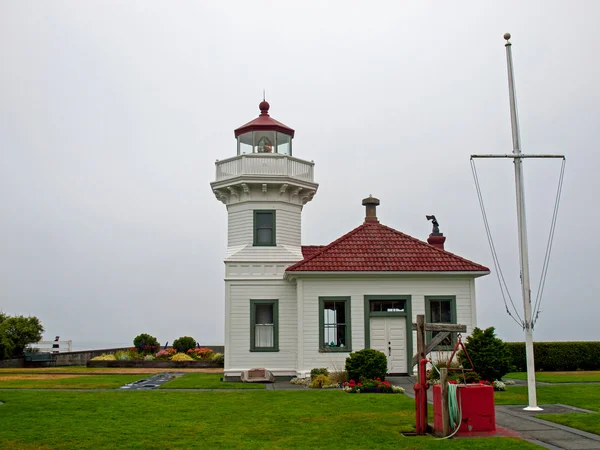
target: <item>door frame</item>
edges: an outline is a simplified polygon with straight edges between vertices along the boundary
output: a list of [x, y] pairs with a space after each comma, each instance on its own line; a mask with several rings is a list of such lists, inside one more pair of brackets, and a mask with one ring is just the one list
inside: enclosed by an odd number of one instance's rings
[[[407, 372], [413, 368], [409, 367], [412, 358], [413, 345], [412, 332], [412, 307], [411, 303], [412, 297], [411, 295], [364, 295], [364, 309], [363, 313], [364, 317], [365, 343], [365, 348], [370, 348], [370, 317], [405, 317], [406, 319], [405, 325], [406, 331], [406, 350]], [[402, 312], [370, 312], [370, 302], [378, 300], [405, 300], [405, 310]]]

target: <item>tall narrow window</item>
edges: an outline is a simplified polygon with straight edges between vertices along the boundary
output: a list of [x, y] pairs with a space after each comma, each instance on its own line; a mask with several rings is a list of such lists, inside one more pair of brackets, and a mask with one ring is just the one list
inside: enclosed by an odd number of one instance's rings
[[351, 352], [351, 347], [350, 307], [350, 297], [321, 297], [319, 302], [320, 348], [321, 351], [328, 351]]
[[271, 210], [267, 211], [254, 211], [254, 246], [276, 246], [275, 233], [275, 211]]
[[251, 320], [250, 327], [250, 351], [278, 351], [278, 300], [250, 300], [250, 316]]
[[[455, 303], [456, 301], [454, 296], [429, 296], [425, 298], [426, 302], [427, 322], [432, 323], [456, 323], [456, 308]], [[450, 347], [455, 341], [455, 337], [450, 337], [445, 338], [440, 345], [442, 347]], [[428, 332], [428, 341], [429, 341], [439, 332]], [[455, 336], [455, 334], [451, 334], [451, 336]]]

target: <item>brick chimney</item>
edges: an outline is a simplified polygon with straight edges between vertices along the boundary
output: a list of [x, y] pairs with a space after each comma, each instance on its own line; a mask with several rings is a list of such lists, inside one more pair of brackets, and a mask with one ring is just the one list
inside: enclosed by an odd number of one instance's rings
[[446, 238], [443, 234], [439, 232], [439, 224], [436, 219], [434, 215], [426, 215], [427, 220], [431, 220], [433, 225], [433, 229], [427, 240], [429, 244], [438, 248], [444, 251], [444, 245]]
[[366, 207], [365, 223], [379, 223], [376, 214], [376, 207], [380, 204], [380, 200], [369, 195], [369, 197], [362, 200], [362, 204]]
[[444, 245], [446, 238], [442, 233], [436, 235], [432, 234], [430, 234], [427, 240], [429, 244], [441, 249], [444, 250]]

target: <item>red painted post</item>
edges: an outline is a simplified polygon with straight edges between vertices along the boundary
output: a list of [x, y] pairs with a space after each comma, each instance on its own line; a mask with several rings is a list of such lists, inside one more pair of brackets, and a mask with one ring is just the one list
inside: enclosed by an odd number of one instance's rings
[[416, 407], [415, 413], [416, 423], [415, 428], [417, 434], [421, 434], [421, 411], [420, 413], [421, 405], [421, 395], [422, 391], [420, 383], [417, 382], [414, 386], [415, 396], [415, 409]]
[[428, 424], [427, 409], [427, 390], [426, 365], [428, 361], [427, 359], [421, 359], [419, 362], [419, 380], [414, 386], [415, 394], [416, 416], [416, 433], [419, 435], [423, 435], [426, 433]]
[[428, 424], [427, 403], [427, 389], [428, 389], [426, 373], [426, 365], [428, 361], [426, 358], [420, 360], [420, 382], [422, 387], [421, 404], [421, 418], [422, 434], [426, 434]]

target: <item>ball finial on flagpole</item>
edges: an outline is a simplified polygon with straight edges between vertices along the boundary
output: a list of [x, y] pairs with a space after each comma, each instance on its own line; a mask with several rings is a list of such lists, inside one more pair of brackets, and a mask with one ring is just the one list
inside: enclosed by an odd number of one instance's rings
[[505, 33], [504, 35], [504, 39], [508, 41], [511, 38], [511, 34], [509, 33]]

